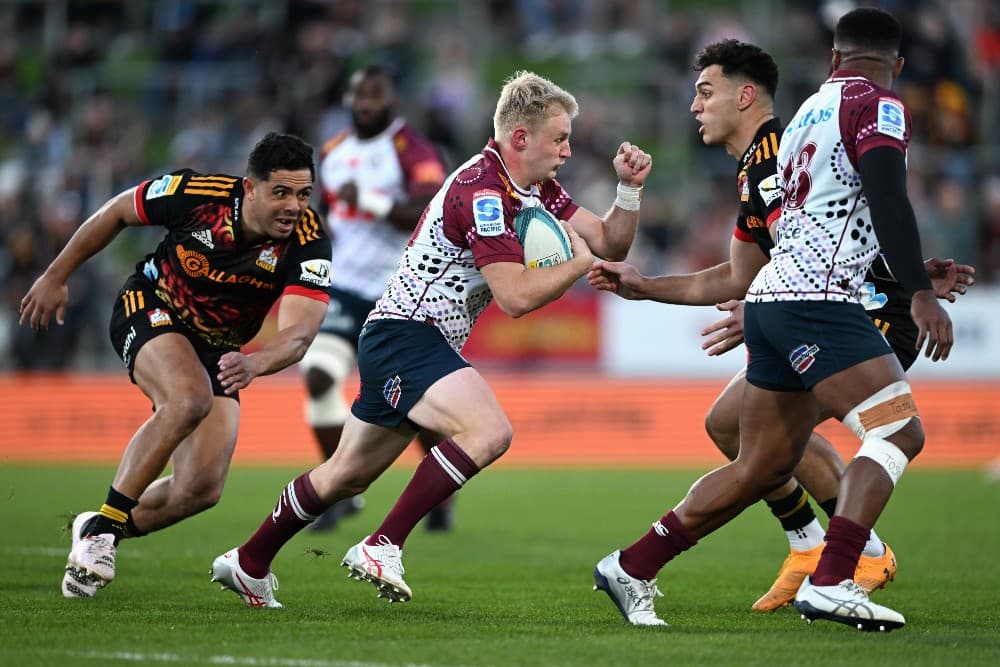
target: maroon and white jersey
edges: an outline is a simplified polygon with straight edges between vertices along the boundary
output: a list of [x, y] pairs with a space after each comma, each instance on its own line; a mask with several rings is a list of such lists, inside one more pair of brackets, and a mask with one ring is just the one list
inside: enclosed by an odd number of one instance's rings
[[858, 170], [859, 158], [874, 147], [891, 146], [905, 153], [911, 126], [909, 115], [897, 95], [854, 72], [837, 71], [802, 105], [782, 134], [778, 158], [778, 180], [783, 192], [781, 215], [775, 224], [777, 235], [770, 262], [762, 268], [748, 290], [747, 301], [822, 301], [857, 302], [866, 271], [880, 251]]
[[427, 207], [400, 260], [396, 270], [368, 319], [409, 319], [435, 324], [456, 351], [462, 349], [476, 320], [493, 298], [479, 268], [494, 262], [512, 262], [523, 264], [523, 247], [513, 228], [513, 217], [524, 207], [543, 206], [558, 219], [568, 220], [579, 207], [556, 180], [535, 183], [526, 191], [515, 184], [503, 162], [492, 138], [481, 153], [472, 157], [451, 174]]
[[420, 136], [401, 118], [397, 118], [381, 134], [362, 140], [353, 131], [341, 133], [326, 142], [322, 149], [318, 172], [318, 181], [329, 208], [327, 219], [333, 242], [332, 262], [336, 269], [332, 277], [332, 285], [373, 302], [382, 294], [388, 279], [396, 267], [400, 253], [412, 233], [338, 199], [337, 193], [341, 186], [351, 181], [363, 189], [373, 189], [395, 200], [430, 197], [441, 187], [445, 177], [443, 162], [430, 142]]

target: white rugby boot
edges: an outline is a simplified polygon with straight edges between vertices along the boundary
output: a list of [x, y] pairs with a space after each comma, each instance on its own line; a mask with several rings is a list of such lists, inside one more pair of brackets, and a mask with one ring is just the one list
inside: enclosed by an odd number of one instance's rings
[[82, 535], [85, 525], [99, 513], [91, 511], [80, 513], [74, 518], [71, 529], [72, 543], [61, 586], [64, 597], [71, 598], [92, 598], [98, 589], [102, 588], [112, 581], [115, 575], [116, 547], [111, 533], [87, 536]]
[[664, 597], [656, 585], [656, 579], [648, 581], [632, 577], [623, 570], [620, 564], [620, 549], [607, 556], [597, 563], [593, 574], [595, 583], [594, 590], [602, 590], [609, 596], [625, 619], [632, 625], [655, 626], [668, 626], [666, 622], [657, 616], [654, 609], [654, 600], [655, 596]]
[[834, 586], [813, 586], [810, 577], [806, 577], [796, 595], [794, 605], [804, 619], [810, 622], [817, 619], [823, 619], [845, 624], [862, 631], [873, 631], [886, 632], [902, 627], [905, 623], [905, 617], [891, 609], [871, 602], [865, 590], [851, 579], [845, 579]]
[[238, 556], [238, 549], [234, 548], [219, 556], [213, 561], [211, 571], [212, 577], [211, 581], [220, 583], [223, 590], [230, 590], [236, 593], [249, 607], [258, 608], [282, 608], [281, 604], [274, 598], [274, 591], [279, 588], [276, 576], [269, 572], [266, 577], [260, 579], [249, 576], [240, 566]]
[[349, 570], [347, 577], [371, 582], [378, 591], [378, 597], [386, 597], [390, 602], [406, 602], [412, 598], [412, 591], [403, 579], [405, 571], [402, 564], [400, 548], [389, 542], [385, 536], [379, 535], [379, 545], [366, 545], [367, 537], [349, 549], [340, 564]]

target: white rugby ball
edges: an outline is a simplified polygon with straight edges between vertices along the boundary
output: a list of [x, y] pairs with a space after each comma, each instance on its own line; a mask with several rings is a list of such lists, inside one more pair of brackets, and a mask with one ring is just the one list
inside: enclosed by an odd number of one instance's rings
[[514, 219], [515, 231], [524, 249], [524, 263], [526, 267], [533, 268], [558, 265], [573, 257], [569, 238], [560, 221], [544, 208], [538, 206], [525, 208], [518, 212]]

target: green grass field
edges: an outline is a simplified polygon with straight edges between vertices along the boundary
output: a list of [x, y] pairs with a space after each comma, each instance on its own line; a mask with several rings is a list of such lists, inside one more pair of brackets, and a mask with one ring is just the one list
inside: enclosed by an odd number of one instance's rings
[[[0, 516], [5, 531], [0, 572], [0, 662], [5, 665], [264, 665], [300, 667], [583, 665], [1000, 665], [1000, 529], [997, 525], [1000, 486], [977, 471], [908, 471], [878, 528], [900, 559], [898, 579], [876, 598], [905, 614], [909, 625], [891, 634], [859, 633], [843, 625], [818, 622], [808, 627], [790, 607], [770, 615], [754, 615], [748, 607], [769, 585], [788, 547], [779, 526], [762, 505], [754, 508], [664, 568], [659, 583], [666, 596], [656, 603], [669, 628], [634, 628], [625, 624], [605, 594], [591, 591], [593, 563], [615, 548], [626, 546], [678, 499], [702, 471], [584, 471], [492, 469], [474, 480], [458, 499], [455, 531], [442, 536], [417, 529], [406, 544], [405, 563], [414, 601], [396, 606], [375, 598], [374, 587], [348, 579], [338, 562], [346, 549], [376, 525], [409, 477], [410, 470], [392, 470], [367, 493], [368, 507], [333, 533], [297, 535], [274, 562], [283, 610], [251, 610], [209, 581], [209, 564], [217, 554], [243, 541], [271, 508], [279, 490], [299, 470], [234, 468], [223, 501], [216, 508], [160, 533], [121, 545], [116, 581], [92, 600], [65, 600], [58, 589], [69, 541], [61, 529], [66, 513], [97, 507], [113, 474], [113, 469], [9, 466], [0, 469]], [[326, 558], [308, 554], [311, 549], [327, 551]]]

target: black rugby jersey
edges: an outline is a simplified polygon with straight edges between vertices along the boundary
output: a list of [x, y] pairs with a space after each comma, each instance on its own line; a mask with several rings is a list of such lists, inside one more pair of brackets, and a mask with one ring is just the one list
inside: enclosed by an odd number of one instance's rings
[[734, 234], [740, 241], [756, 243], [768, 257], [774, 244], [769, 231], [769, 225], [775, 221], [781, 212], [782, 192], [777, 175], [777, 153], [782, 129], [778, 118], [773, 118], [761, 125], [739, 164], [737, 175], [737, 186], [740, 198], [740, 205]]
[[239, 348], [257, 333], [272, 305], [283, 293], [296, 294], [327, 302], [331, 271], [331, 245], [317, 213], [311, 207], [302, 215], [289, 238], [283, 241], [268, 239], [251, 242], [246, 241], [241, 211], [244, 194], [242, 178], [223, 174], [204, 175], [185, 169], [144, 182], [137, 187], [134, 202], [138, 216], [146, 224], [164, 226], [168, 233], [153, 252], [136, 265], [136, 271], [156, 286], [156, 292], [178, 318], [212, 346]]

